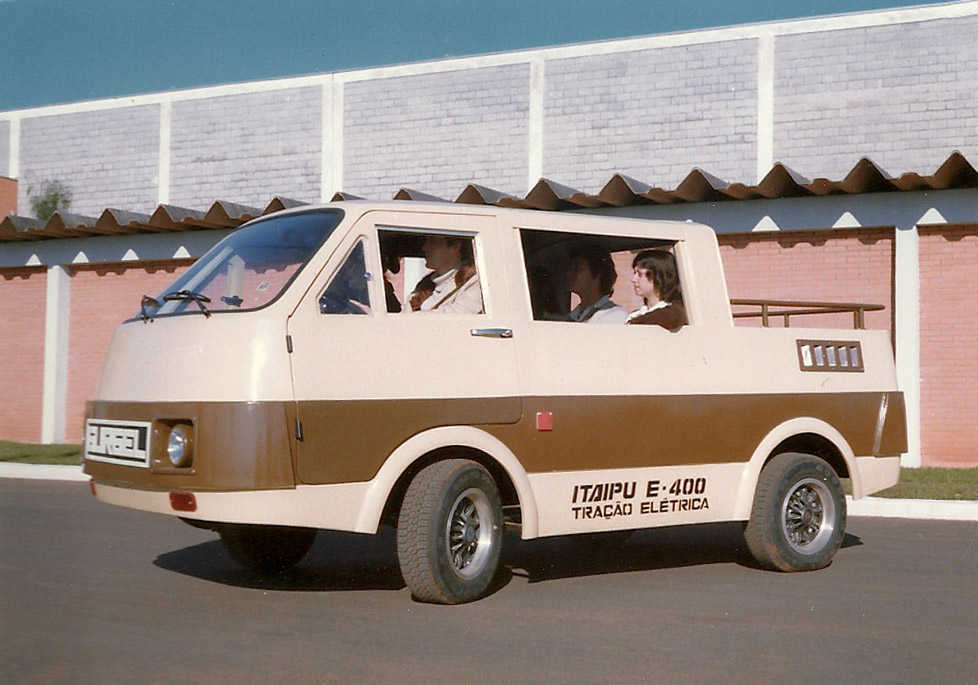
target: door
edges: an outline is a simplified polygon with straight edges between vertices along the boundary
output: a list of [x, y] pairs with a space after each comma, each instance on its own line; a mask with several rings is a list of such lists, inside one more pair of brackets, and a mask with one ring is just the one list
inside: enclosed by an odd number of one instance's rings
[[[338, 483], [370, 480], [397, 445], [414, 435], [438, 426], [515, 423], [521, 416], [515, 348], [494, 217], [403, 212], [371, 212], [362, 217], [327, 262], [324, 270], [289, 319], [293, 384], [301, 438], [298, 443], [298, 479], [304, 483]], [[447, 271], [437, 301], [429, 300], [427, 311], [408, 311], [416, 277], [424, 276], [425, 243], [432, 244], [446, 241], [466, 247], [468, 265], [457, 273], [459, 285]]]

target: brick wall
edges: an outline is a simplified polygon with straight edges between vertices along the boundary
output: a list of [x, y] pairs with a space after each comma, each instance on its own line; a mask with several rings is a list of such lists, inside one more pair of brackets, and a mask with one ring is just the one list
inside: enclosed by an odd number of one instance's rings
[[616, 171], [652, 184], [673, 187], [696, 165], [729, 180], [754, 179], [756, 163], [757, 121], [757, 43], [753, 39], [547, 61], [545, 69], [544, 175], [581, 190], [597, 192]]
[[[866, 328], [893, 331], [894, 273], [893, 228], [849, 229], [813, 231], [756, 232], [748, 234], [719, 234], [718, 239], [730, 297], [734, 299], [770, 299], [885, 304], [885, 311], [866, 313]], [[852, 314], [810, 315], [792, 319], [792, 326], [813, 326], [833, 328], [852, 328]], [[759, 319], [735, 319], [736, 325], [760, 325]], [[782, 322], [778, 320], [771, 325], [781, 326]]]
[[9, 176], [10, 172], [10, 134], [11, 124], [7, 121], [0, 121], [0, 176]]
[[893, 174], [912, 170], [930, 174], [955, 148], [973, 160], [978, 154], [978, 110], [975, 95], [978, 87], [978, 16], [866, 28], [859, 28], [777, 37], [775, 50], [774, 157], [804, 175], [841, 178], [860, 156], [867, 156]]
[[97, 111], [25, 118], [21, 123], [19, 204], [23, 213], [29, 213], [28, 191], [45, 180], [59, 180], [67, 184], [73, 192], [72, 213], [97, 217], [107, 206], [151, 213], [157, 206], [159, 136], [159, 107], [147, 105]]
[[964, 227], [921, 228], [920, 233], [920, 321], [921, 439], [924, 466], [975, 465], [978, 460], [978, 353], [975, 348], [978, 334], [978, 224]]
[[17, 192], [18, 184], [16, 180], [3, 177], [0, 177], [0, 221], [7, 216], [11, 214], [15, 214], [17, 209]]
[[171, 124], [171, 179], [170, 202], [175, 205], [196, 208], [208, 208], [216, 198], [263, 207], [274, 194], [311, 202], [320, 200], [322, 120], [322, 96], [319, 86], [293, 89], [176, 102], [172, 105]]
[[156, 295], [186, 269], [193, 260], [175, 261], [76, 266], [71, 271], [71, 309], [69, 327], [68, 372], [66, 419], [66, 441], [82, 442], [85, 402], [93, 396], [104, 359], [113, 333], [118, 325], [138, 311], [140, 294]]
[[46, 270], [42, 267], [0, 269], [0, 347], [3, 351], [0, 358], [0, 440], [39, 441], [41, 433], [43, 391], [46, 284]]
[[[922, 465], [975, 465], [978, 452], [978, 366], [974, 361], [974, 342], [978, 335], [978, 226], [922, 228], [920, 241]], [[887, 303], [887, 311], [867, 314], [867, 328], [893, 330], [893, 229], [883, 228], [731, 234], [718, 235], [730, 297], [854, 301]], [[76, 266], [72, 268], [66, 440], [81, 441], [84, 403], [92, 394], [115, 326], [136, 311], [138, 293], [157, 293], [187, 267], [191, 260], [170, 262]], [[35, 441], [40, 438], [43, 379], [44, 314], [46, 277], [42, 267], [0, 270], [0, 343], [8, 353], [0, 357], [0, 439]], [[630, 255], [624, 255], [617, 265], [619, 277], [614, 298], [630, 310], [639, 305], [629, 286]], [[849, 314], [798, 318], [795, 325], [816, 325], [831, 328], [851, 328]], [[740, 319], [736, 325], [759, 325], [754, 321]]]
[[515, 65], [347, 83], [344, 92], [344, 191], [373, 198], [390, 198], [401, 187], [408, 187], [453, 200], [470, 180], [521, 196], [527, 189], [529, 65]]

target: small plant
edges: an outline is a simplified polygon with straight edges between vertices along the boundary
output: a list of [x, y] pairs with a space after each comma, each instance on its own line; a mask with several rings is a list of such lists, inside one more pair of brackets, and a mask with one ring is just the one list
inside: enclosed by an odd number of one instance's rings
[[28, 193], [32, 212], [37, 219], [48, 220], [57, 211], [69, 211], [73, 198], [73, 194], [69, 186], [58, 180], [44, 180], [36, 191], [33, 186], [28, 189]]

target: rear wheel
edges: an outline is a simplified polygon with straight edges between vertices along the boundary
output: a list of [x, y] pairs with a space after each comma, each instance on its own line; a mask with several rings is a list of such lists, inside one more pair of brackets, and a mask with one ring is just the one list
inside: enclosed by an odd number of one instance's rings
[[760, 565], [766, 568], [790, 572], [820, 569], [829, 565], [844, 539], [847, 514], [844, 493], [836, 472], [822, 459], [807, 454], [787, 453], [774, 457], [763, 469], [757, 484], [751, 516], [745, 529], [745, 537], [749, 550]]
[[498, 488], [489, 473], [481, 465], [467, 460], [455, 459], [436, 463], [423, 469], [412, 481], [402, 502], [397, 531], [397, 543], [399, 562], [404, 580], [415, 598], [424, 603], [456, 604], [476, 600], [484, 595], [498, 568], [502, 543], [502, 509]]
[[244, 567], [262, 574], [271, 574], [281, 572], [294, 566], [302, 559], [312, 546], [317, 532], [315, 529], [243, 524], [229, 524], [221, 526], [218, 531], [225, 547], [232, 558]]

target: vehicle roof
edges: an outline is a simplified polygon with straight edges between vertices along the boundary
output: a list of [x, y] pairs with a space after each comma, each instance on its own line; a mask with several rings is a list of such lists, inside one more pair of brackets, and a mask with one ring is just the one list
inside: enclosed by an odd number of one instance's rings
[[351, 215], [363, 216], [370, 212], [394, 212], [414, 215], [423, 214], [481, 216], [506, 218], [508, 223], [524, 228], [560, 230], [564, 228], [602, 232], [620, 231], [642, 235], [661, 237], [664, 230], [676, 239], [688, 239], [697, 234], [707, 232], [712, 236], [714, 232], [710, 227], [695, 222], [655, 219], [641, 219], [583, 212], [559, 212], [440, 202], [398, 200], [382, 201], [360, 200], [346, 200], [335, 202], [297, 207], [283, 210], [256, 220], [266, 219], [271, 216], [281, 216], [330, 209], [341, 209]]

